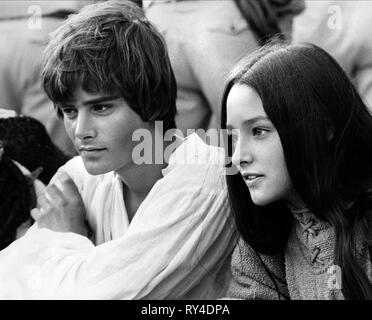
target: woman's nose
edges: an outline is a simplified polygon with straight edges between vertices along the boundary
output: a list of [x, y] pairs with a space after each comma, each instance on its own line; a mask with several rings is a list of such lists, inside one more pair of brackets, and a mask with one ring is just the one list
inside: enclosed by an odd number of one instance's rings
[[239, 138], [235, 146], [232, 158], [232, 163], [237, 167], [243, 167], [253, 162], [252, 150], [250, 148], [247, 142]]

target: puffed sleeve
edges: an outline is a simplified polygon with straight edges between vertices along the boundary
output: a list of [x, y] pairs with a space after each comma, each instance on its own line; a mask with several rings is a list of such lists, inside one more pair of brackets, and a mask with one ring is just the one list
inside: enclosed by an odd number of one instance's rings
[[[200, 163], [180, 165], [176, 163], [170, 164], [164, 177], [157, 182], [136, 213], [126, 233], [120, 238], [95, 246], [86, 238], [73, 233], [60, 233], [34, 227], [23, 237], [4, 250], [0, 252], [0, 298], [11, 299], [142, 299], [178, 299], [187, 296], [191, 298], [202, 298], [202, 292], [207, 292], [209, 288], [215, 288], [216, 292], [210, 292], [209, 298], [214, 298], [222, 287], [218, 288], [217, 275], [226, 264], [234, 247], [235, 234], [229, 210], [226, 187], [221, 166], [211, 161], [216, 157], [222, 157], [221, 153], [212, 151], [204, 145], [201, 151], [195, 157]], [[177, 152], [180, 160], [183, 155]], [[196, 140], [190, 139], [190, 143]]]

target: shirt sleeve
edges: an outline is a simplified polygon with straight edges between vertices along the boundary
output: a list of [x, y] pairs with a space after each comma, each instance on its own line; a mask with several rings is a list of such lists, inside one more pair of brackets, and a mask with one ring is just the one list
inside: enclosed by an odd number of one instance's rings
[[60, 233], [34, 227], [22, 238], [18, 240], [0, 253], [0, 298], [11, 299], [149, 299], [181, 298], [190, 291], [203, 279], [218, 270], [230, 256], [234, 241], [234, 232], [229, 212], [227, 193], [219, 167], [207, 163], [199, 165], [176, 166], [168, 172], [164, 179], [158, 181], [138, 210], [132, 221], [128, 230], [121, 238], [95, 246], [86, 238], [72, 233]]

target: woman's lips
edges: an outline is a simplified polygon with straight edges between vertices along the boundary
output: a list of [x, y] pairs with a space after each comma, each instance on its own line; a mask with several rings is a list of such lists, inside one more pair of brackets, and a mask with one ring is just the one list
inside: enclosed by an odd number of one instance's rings
[[244, 173], [246, 174], [242, 174], [243, 178], [245, 181], [248, 187], [254, 187], [257, 183], [261, 181], [264, 176], [260, 174], [254, 174], [248, 173], [250, 174]]

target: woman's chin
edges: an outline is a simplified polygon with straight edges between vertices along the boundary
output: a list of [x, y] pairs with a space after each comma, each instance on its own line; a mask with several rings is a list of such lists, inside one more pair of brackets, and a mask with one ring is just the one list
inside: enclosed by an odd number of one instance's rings
[[272, 201], [272, 199], [265, 197], [259, 196], [255, 196], [251, 194], [251, 198], [253, 203], [257, 206], [264, 206], [270, 204]]

